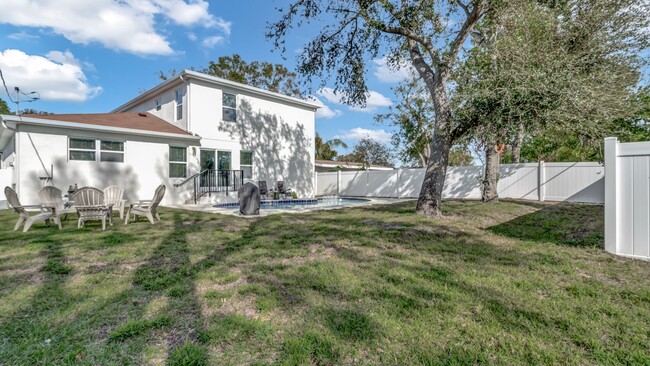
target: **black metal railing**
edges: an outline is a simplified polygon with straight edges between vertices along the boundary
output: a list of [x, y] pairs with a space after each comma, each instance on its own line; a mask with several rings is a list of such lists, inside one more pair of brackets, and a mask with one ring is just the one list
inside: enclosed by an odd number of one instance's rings
[[190, 177], [178, 184], [173, 185], [179, 187], [188, 184], [192, 184], [193, 190], [193, 198], [195, 205], [200, 197], [207, 195], [209, 196], [213, 193], [225, 192], [227, 196], [230, 191], [237, 191], [243, 184], [243, 170], [221, 170], [207, 169]]

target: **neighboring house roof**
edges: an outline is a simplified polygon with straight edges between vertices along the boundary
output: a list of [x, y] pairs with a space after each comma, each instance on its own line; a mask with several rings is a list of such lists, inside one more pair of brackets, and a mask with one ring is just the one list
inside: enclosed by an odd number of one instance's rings
[[129, 101], [114, 109], [113, 112], [119, 112], [127, 110], [140, 103], [154, 97], [157, 93], [183, 83], [189, 79], [194, 79], [206, 82], [216, 86], [225, 87], [250, 93], [250, 94], [263, 96], [283, 102], [292, 104], [316, 110], [322, 106], [314, 101], [305, 100], [255, 87], [194, 71], [186, 69], [177, 74], [154, 87], [137, 96]]
[[[190, 141], [198, 143], [200, 138], [189, 133], [149, 113], [129, 112], [125, 113], [83, 114], [58, 114], [38, 115], [34, 114], [17, 116], [13, 115], [0, 115], [0, 121], [17, 125], [21, 124], [61, 128], [68, 128], [120, 134], [136, 135], [170, 139]], [[7, 129], [2, 128], [3, 135]]]
[[[314, 164], [318, 167], [329, 168], [334, 168], [339, 167], [343, 169], [364, 169], [364, 164], [355, 162], [334, 161], [328, 160], [316, 160]], [[378, 165], [370, 165], [366, 167], [369, 170], [393, 170], [394, 168], [386, 166]]]

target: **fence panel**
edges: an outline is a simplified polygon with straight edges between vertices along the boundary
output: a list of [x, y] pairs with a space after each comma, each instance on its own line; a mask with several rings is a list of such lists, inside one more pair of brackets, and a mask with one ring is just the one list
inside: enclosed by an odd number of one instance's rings
[[424, 179], [424, 169], [400, 169], [399, 179], [400, 185], [398, 188], [397, 197], [402, 198], [417, 198], [420, 192], [421, 187]]
[[506, 198], [537, 200], [539, 199], [539, 178], [540, 164], [534, 163], [527, 163], [525, 164], [504, 164], [500, 166], [499, 173], [499, 178], [497, 188], [499, 197]]
[[604, 203], [604, 179], [605, 173], [604, 166], [594, 162], [578, 162], [576, 163], [545, 163], [544, 170], [545, 179], [543, 185], [544, 196], [545, 200], [593, 203]]
[[[481, 199], [481, 187], [480, 183], [483, 167], [479, 166], [466, 166], [464, 167], [448, 167], [446, 175], [445, 184], [443, 190], [443, 198], [448, 199]], [[419, 195], [419, 188], [417, 193]]]
[[371, 197], [397, 197], [398, 193], [398, 180], [399, 170], [394, 170], [390, 171], [367, 171], [367, 189], [366, 196]]
[[340, 196], [360, 197], [367, 196], [367, 171], [355, 171], [345, 172], [341, 171], [340, 174]]
[[323, 172], [321, 173], [317, 173], [317, 191], [316, 196], [338, 195], [338, 172]]

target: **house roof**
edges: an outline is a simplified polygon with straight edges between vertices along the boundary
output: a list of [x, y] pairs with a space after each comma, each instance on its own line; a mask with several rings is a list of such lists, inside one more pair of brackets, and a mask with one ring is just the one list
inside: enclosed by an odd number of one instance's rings
[[165, 121], [150, 114], [133, 112], [134, 113], [81, 114], [19, 115], [0, 115], [1, 124], [0, 129], [0, 149], [18, 125], [50, 127], [48, 128], [83, 130], [105, 133], [118, 134], [133, 136], [146, 136], [151, 138], [174, 141], [182, 141], [194, 145], [200, 144], [201, 137], [189, 133]]
[[113, 110], [113, 112], [118, 112], [127, 110], [135, 105], [152, 98], [156, 93], [173, 87], [190, 79], [200, 80], [217, 86], [226, 87], [256, 95], [260, 95], [280, 101], [316, 110], [323, 106], [313, 101], [305, 100], [255, 87], [202, 73], [186, 69], [171, 77], [154, 87], [137, 96]]
[[[335, 161], [329, 160], [315, 160], [316, 167], [317, 166], [329, 168], [332, 167], [332, 168], [339, 167], [339, 166], [344, 169], [362, 169], [364, 166], [364, 164], [356, 162]], [[386, 166], [378, 165], [369, 165], [367, 168], [371, 170], [393, 170], [394, 168]]]
[[191, 135], [190, 133], [163, 120], [147, 112], [125, 112], [121, 113], [82, 114], [49, 114], [45, 115], [37, 114], [26, 114], [21, 116], [31, 118], [61, 121], [103, 126], [133, 129], [163, 133], [167, 133], [185, 135]]

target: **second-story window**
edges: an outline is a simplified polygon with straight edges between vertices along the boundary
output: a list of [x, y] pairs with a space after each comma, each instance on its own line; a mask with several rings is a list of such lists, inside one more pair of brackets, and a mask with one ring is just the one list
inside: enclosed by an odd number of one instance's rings
[[179, 89], [175, 91], [176, 109], [176, 120], [179, 120], [183, 118], [183, 97], [181, 89]]
[[223, 105], [222, 112], [224, 121], [235, 122], [236, 120], [236, 110], [237, 98], [235, 94], [223, 93], [223, 97], [222, 99]]

